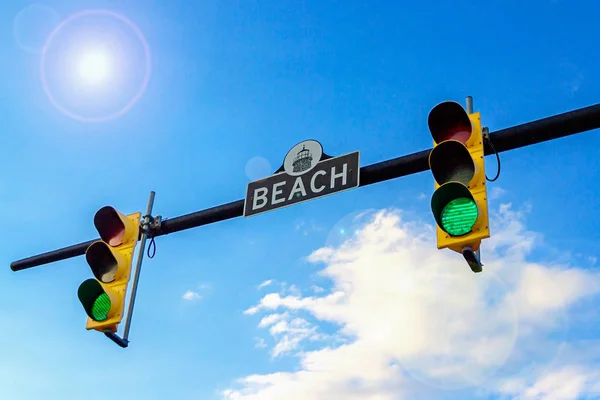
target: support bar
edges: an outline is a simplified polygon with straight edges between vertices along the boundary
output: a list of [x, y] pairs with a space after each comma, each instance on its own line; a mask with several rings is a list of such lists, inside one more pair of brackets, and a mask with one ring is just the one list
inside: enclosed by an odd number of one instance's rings
[[115, 333], [111, 331], [105, 331], [104, 333], [106, 337], [107, 337], [122, 348], [126, 348], [128, 347], [129, 341], [120, 337]]
[[133, 313], [140, 276], [144, 253], [146, 249], [146, 241], [148, 237], [148, 228], [153, 208], [155, 196], [155, 192], [151, 190], [145, 215], [143, 216], [142, 227], [141, 242], [139, 247], [132, 286], [127, 315], [124, 327], [123, 340], [127, 343], [131, 326], [131, 322]]

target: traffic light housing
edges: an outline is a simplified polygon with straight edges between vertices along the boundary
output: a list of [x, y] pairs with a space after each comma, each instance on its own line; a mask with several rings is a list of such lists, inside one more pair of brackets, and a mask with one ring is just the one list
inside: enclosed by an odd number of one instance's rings
[[140, 212], [128, 215], [124, 215], [112, 207], [106, 206], [97, 211], [94, 217], [94, 224], [100, 236], [100, 240], [93, 242], [87, 249], [85, 254], [86, 260], [92, 271], [94, 278], [86, 280], [79, 286], [78, 297], [88, 317], [86, 326], [87, 330], [94, 329], [102, 332], [109, 331], [115, 332], [124, 315], [125, 300], [132, 267], [133, 255], [139, 238], [141, 214]]
[[428, 125], [435, 145], [429, 155], [429, 165], [435, 181], [435, 191], [431, 199], [431, 209], [437, 225], [437, 249], [448, 248], [466, 256], [464, 250], [475, 253], [479, 248], [482, 240], [490, 237], [484, 157], [483, 135], [479, 112], [469, 114], [459, 103], [448, 101], [439, 104], [432, 109], [428, 118]]

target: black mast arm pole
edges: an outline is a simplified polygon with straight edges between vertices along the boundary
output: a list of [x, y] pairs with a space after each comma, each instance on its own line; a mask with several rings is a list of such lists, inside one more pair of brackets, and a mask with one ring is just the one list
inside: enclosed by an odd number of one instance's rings
[[11, 270], [18, 271], [67, 259], [83, 255], [88, 247], [96, 240], [91, 240], [89, 241], [48, 252], [33, 256], [10, 263]]
[[[497, 152], [503, 152], [600, 128], [600, 104], [590, 106], [497, 131], [490, 134], [490, 139]], [[431, 149], [392, 159], [360, 168], [360, 187], [429, 170], [428, 159]], [[244, 199], [162, 221], [160, 231], [154, 232], [155, 237], [241, 216], [243, 215]], [[85, 254], [86, 249], [94, 240], [85, 242], [12, 262], [10, 266], [13, 271], [18, 271], [78, 256]], [[491, 155], [492, 151], [487, 145], [485, 155]]]

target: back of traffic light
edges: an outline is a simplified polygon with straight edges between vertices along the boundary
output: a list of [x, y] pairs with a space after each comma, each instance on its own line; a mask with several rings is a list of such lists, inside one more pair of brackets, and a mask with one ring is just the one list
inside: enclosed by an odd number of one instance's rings
[[479, 112], [469, 114], [459, 103], [449, 101], [438, 104], [429, 112], [428, 123], [433, 140], [434, 146], [429, 156], [429, 165], [435, 181], [435, 191], [431, 200], [431, 209], [437, 225], [437, 249], [448, 248], [463, 255], [473, 272], [481, 272], [482, 266], [478, 256], [478, 252], [482, 240], [490, 237], [484, 157], [484, 141]]
[[100, 240], [94, 242], [86, 249], [85, 257], [94, 277], [83, 282], [78, 288], [78, 297], [88, 317], [85, 329], [101, 331], [113, 340], [118, 339], [115, 335], [124, 315], [124, 310], [128, 284], [131, 276], [133, 256], [140, 233], [141, 212], [128, 215], [124, 215], [112, 207], [106, 206], [97, 211], [94, 217], [94, 224], [100, 236]]

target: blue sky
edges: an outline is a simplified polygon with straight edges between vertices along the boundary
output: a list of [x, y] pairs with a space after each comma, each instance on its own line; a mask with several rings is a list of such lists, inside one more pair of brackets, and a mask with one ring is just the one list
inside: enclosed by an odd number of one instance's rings
[[[277, 170], [290, 147], [305, 139], [318, 139], [332, 156], [360, 150], [362, 166], [432, 147], [426, 123], [429, 110], [440, 101], [474, 97], [475, 108], [491, 131], [597, 103], [600, 89], [597, 16], [600, 6], [592, 1], [414, 2], [304, 1], [46, 1], [32, 9], [29, 2], [14, 0], [0, 5], [3, 30], [0, 36], [3, 140], [0, 152], [0, 216], [4, 224], [0, 252], [0, 315], [4, 324], [0, 334], [0, 395], [14, 400], [104, 398], [98, 383], [130, 399], [466, 399], [477, 398], [564, 399], [597, 398], [600, 394], [598, 322], [600, 235], [597, 225], [600, 206], [599, 135], [595, 131], [502, 154], [502, 175], [490, 188], [492, 238], [483, 244], [484, 274], [472, 275], [454, 254], [435, 250], [428, 200], [434, 184], [429, 172], [342, 193], [247, 219], [239, 218], [158, 238], [156, 256], [144, 264], [128, 350], [121, 349], [98, 333], [85, 331], [85, 315], [76, 297], [77, 286], [92, 275], [81, 257], [17, 273], [9, 271], [10, 261], [97, 237], [91, 220], [96, 210], [108, 203], [127, 213], [144, 210], [150, 189], [156, 191], [155, 213], [168, 218], [243, 198], [247, 183]], [[121, 79], [112, 92], [103, 93], [79, 79], [73, 67], [105, 32], [115, 32], [114, 72]], [[139, 27], [143, 40], [124, 22], [107, 15], [85, 16], [66, 26], [40, 51], [51, 31], [72, 14], [101, 8], [125, 17]], [[87, 117], [114, 114], [138, 92], [150, 65], [149, 80], [139, 100], [121, 116], [101, 122], [83, 122], [64, 114], [55, 105]], [[390, 244], [393, 253], [373, 253], [377, 241]], [[42, 84], [40, 65], [46, 59], [44, 73], [54, 104]], [[495, 174], [495, 159], [487, 157], [488, 175]], [[358, 239], [341, 232], [361, 231]], [[462, 320], [464, 328], [444, 324]], [[142, 42], [148, 43], [149, 65]], [[482, 357], [469, 351], [482, 347]], [[481, 371], [468, 381], [470, 371]]]

